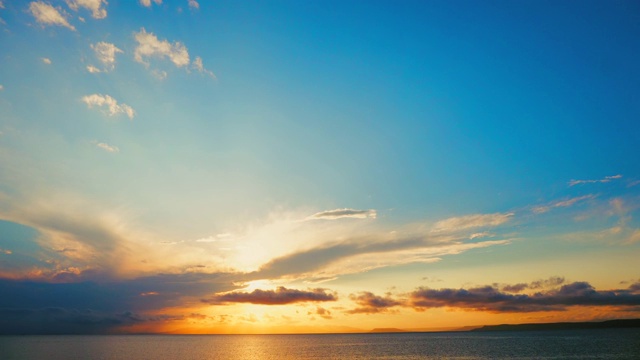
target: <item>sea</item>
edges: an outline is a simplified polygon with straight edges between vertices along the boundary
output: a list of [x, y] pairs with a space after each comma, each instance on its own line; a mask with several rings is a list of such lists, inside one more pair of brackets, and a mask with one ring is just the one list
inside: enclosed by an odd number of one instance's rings
[[25, 360], [36, 359], [59, 360], [112, 360], [119, 359], [134, 360], [191, 359], [258, 360], [346, 359], [526, 359], [640, 359], [640, 329], [625, 329], [522, 331], [429, 333], [275, 335], [108, 335], [0, 336], [0, 360]]

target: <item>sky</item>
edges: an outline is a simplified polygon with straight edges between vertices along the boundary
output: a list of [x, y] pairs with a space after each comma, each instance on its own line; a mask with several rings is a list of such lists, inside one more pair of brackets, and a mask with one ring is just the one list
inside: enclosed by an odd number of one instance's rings
[[4, 0], [0, 6], [0, 334], [233, 333], [363, 332], [383, 328], [411, 330], [453, 329], [487, 324], [601, 320], [640, 317], [640, 4], [636, 1], [372, 1]]

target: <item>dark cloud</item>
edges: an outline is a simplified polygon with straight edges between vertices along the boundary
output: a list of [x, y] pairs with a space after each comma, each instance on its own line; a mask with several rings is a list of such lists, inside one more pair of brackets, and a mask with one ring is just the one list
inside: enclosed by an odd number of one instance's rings
[[[438, 289], [420, 288], [410, 294], [410, 300], [408, 305], [420, 310], [424, 310], [430, 308], [447, 307], [478, 311], [501, 312], [528, 312], [562, 310], [572, 306], [640, 306], [640, 294], [635, 293], [637, 288], [635, 284], [627, 289], [603, 291], [598, 291], [586, 282], [575, 282], [564, 285], [557, 289], [531, 294], [516, 294], [500, 291], [497, 287], [487, 286], [468, 289]], [[519, 283], [511, 288], [518, 287]]]
[[551, 288], [556, 287], [564, 283], [565, 280], [564, 277], [555, 276], [547, 279], [534, 281], [528, 284], [526, 283], [522, 283], [511, 285], [505, 285], [502, 287], [502, 291], [512, 293], [518, 293], [523, 291], [527, 289], [538, 289]]
[[403, 302], [393, 299], [389, 293], [384, 297], [376, 295], [370, 292], [362, 292], [357, 295], [351, 295], [350, 299], [354, 301], [358, 304], [358, 307], [354, 309], [345, 311], [350, 314], [356, 314], [360, 313], [371, 314], [389, 311], [393, 307], [403, 305]]
[[330, 311], [326, 309], [321, 307], [317, 307], [315, 311], [316, 312], [308, 312], [307, 315], [318, 315], [323, 318], [326, 319], [332, 319], [332, 316]]
[[317, 288], [304, 291], [293, 289], [288, 289], [284, 287], [279, 287], [275, 290], [263, 290], [257, 289], [251, 292], [235, 292], [222, 294], [218, 294], [210, 298], [201, 301], [211, 304], [220, 305], [235, 303], [247, 303], [267, 305], [280, 305], [305, 302], [313, 302], [336, 301], [337, 297], [325, 289]]

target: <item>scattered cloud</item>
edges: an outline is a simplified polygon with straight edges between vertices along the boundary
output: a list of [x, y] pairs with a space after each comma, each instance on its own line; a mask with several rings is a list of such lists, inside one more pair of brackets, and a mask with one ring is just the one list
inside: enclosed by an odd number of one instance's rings
[[288, 289], [282, 286], [274, 290], [263, 290], [257, 289], [251, 292], [234, 292], [216, 295], [202, 301], [210, 304], [223, 305], [237, 303], [248, 303], [266, 305], [280, 305], [305, 302], [314, 302], [337, 301], [336, 295], [321, 288], [311, 289], [304, 291], [293, 289]]
[[10, 250], [0, 248], [0, 254], [11, 255], [13, 252]]
[[477, 233], [474, 233], [469, 236], [470, 241], [471, 240], [487, 237], [491, 237], [495, 236], [495, 235], [489, 232], [481, 232]]
[[3, 91], [4, 89], [4, 87], [1, 83], [0, 85], [0, 91]]
[[318, 306], [315, 311], [316, 312], [308, 312], [308, 315], [318, 315], [323, 318], [328, 320], [333, 318], [330, 311], [324, 308]]
[[56, 8], [51, 5], [41, 1], [31, 2], [29, 6], [29, 10], [31, 14], [35, 17], [36, 21], [44, 25], [51, 25], [62, 26], [74, 31], [75, 31], [75, 27], [70, 24], [67, 20], [66, 14], [61, 8]]
[[[640, 292], [638, 292], [635, 284], [626, 289], [599, 291], [586, 282], [574, 282], [551, 290], [529, 294], [514, 294], [510, 292], [502, 291], [493, 286], [485, 286], [466, 289], [453, 289], [449, 288], [441, 289], [420, 288], [410, 294], [409, 305], [418, 310], [425, 310], [431, 308], [445, 307], [476, 311], [485, 311], [497, 313], [502, 312], [527, 312], [550, 311], [562, 311], [573, 306], [618, 306], [623, 307], [640, 305]], [[518, 286], [512, 286], [512, 290], [518, 288]]]
[[115, 99], [108, 95], [94, 94], [85, 96], [81, 99], [90, 109], [94, 106], [102, 107], [106, 107], [108, 110], [107, 114], [110, 116], [121, 114], [125, 114], [127, 116], [132, 120], [136, 112], [129, 105], [123, 104], [119, 104]]
[[454, 217], [439, 221], [434, 224], [432, 228], [432, 232], [453, 232], [470, 228], [489, 227], [497, 226], [505, 223], [510, 220], [514, 213], [495, 213], [493, 214], [477, 214], [458, 217]]
[[155, 34], [146, 32], [146, 31], [143, 27], [138, 33], [134, 33], [134, 36], [137, 43], [134, 53], [134, 60], [149, 67], [148, 59], [152, 57], [161, 58], [167, 57], [176, 67], [184, 67], [190, 64], [190, 60], [187, 48], [182, 43], [178, 42], [171, 43], [166, 40], [159, 40]]
[[203, 64], [202, 59], [201, 57], [196, 57], [192, 63], [192, 69], [193, 69], [199, 72], [210, 76], [215, 79], [216, 78], [215, 74], [211, 71], [204, 68]]
[[619, 175], [607, 176], [603, 179], [591, 180], [572, 180], [568, 182], [569, 186], [573, 186], [581, 184], [594, 183], [607, 183], [613, 180], [619, 179], [623, 177], [622, 175], [618, 174]]
[[92, 17], [96, 19], [101, 19], [106, 18], [107, 14], [106, 9], [102, 8], [103, 5], [107, 6], [108, 2], [105, 0], [66, 0], [67, 4], [68, 4], [69, 8], [75, 11], [78, 11], [80, 7], [84, 8], [92, 12]]
[[547, 212], [554, 208], [564, 207], [568, 207], [572, 206], [576, 203], [585, 200], [592, 199], [596, 196], [590, 194], [585, 196], [576, 197], [566, 200], [553, 202], [553, 203], [546, 205], [534, 207], [532, 210], [534, 213], [539, 214]]
[[105, 72], [106, 71], [114, 70], [115, 64], [116, 53], [122, 53], [124, 52], [113, 44], [105, 42], [99, 42], [90, 46], [94, 50], [96, 58], [104, 65]]
[[160, 5], [162, 4], [162, 0], [139, 0], [140, 4], [146, 7], [151, 7], [152, 3], [152, 2], [158, 5]]
[[93, 73], [98, 73], [102, 72], [101, 70], [96, 67], [92, 65], [88, 65], [86, 68], [88, 72]]
[[368, 210], [358, 210], [345, 208], [343, 209], [338, 209], [325, 211], [317, 213], [312, 215], [307, 218], [309, 220], [317, 219], [334, 220], [344, 218], [356, 218], [360, 219], [371, 218], [375, 219], [377, 216], [377, 211], [372, 209]]
[[345, 312], [349, 314], [371, 314], [390, 311], [391, 308], [403, 305], [403, 302], [392, 298], [388, 292], [384, 297], [376, 295], [370, 292], [362, 292], [357, 295], [351, 294], [349, 298], [359, 306], [354, 309]]
[[110, 145], [106, 143], [97, 143], [96, 146], [108, 152], [113, 153], [117, 153], [120, 151], [118, 147]]
[[41, 57], [42, 62], [45, 64], [50, 64], [53, 62], [48, 58], [43, 57], [42, 59]]
[[188, 0], [188, 6], [193, 9], [199, 9], [200, 5], [199, 4], [196, 0]]
[[556, 287], [564, 283], [565, 280], [564, 277], [555, 276], [548, 279], [539, 280], [529, 283], [522, 283], [511, 285], [504, 285], [501, 290], [505, 292], [514, 293], [518, 293], [528, 289], [538, 289], [551, 288]]

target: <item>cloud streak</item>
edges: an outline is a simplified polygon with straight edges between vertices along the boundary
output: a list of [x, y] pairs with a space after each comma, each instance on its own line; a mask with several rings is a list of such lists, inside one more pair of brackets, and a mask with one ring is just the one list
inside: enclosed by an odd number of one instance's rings
[[534, 213], [539, 214], [547, 212], [554, 208], [569, 207], [574, 205], [579, 202], [586, 200], [595, 198], [596, 197], [590, 194], [565, 200], [559, 201], [554, 202], [546, 205], [534, 207], [532, 210]]
[[360, 219], [371, 218], [375, 219], [377, 216], [377, 211], [372, 209], [366, 210], [358, 210], [352, 209], [345, 208], [341, 209], [337, 209], [320, 212], [312, 215], [307, 218], [309, 220], [319, 219], [328, 220], [333, 220], [345, 218], [355, 218]]
[[223, 294], [218, 294], [212, 297], [203, 300], [203, 302], [214, 305], [225, 305], [237, 303], [246, 303], [266, 305], [281, 305], [306, 302], [316, 302], [337, 301], [336, 295], [321, 288], [311, 289], [304, 291], [293, 289], [288, 289], [282, 286], [274, 290], [263, 290], [257, 289], [251, 292], [235, 292]]
[[432, 228], [432, 232], [438, 233], [439, 232], [453, 232], [472, 228], [489, 227], [493, 227], [504, 224], [513, 217], [514, 213], [495, 213], [493, 214], [476, 214], [450, 218], [436, 222]]
[[607, 176], [603, 179], [589, 180], [570, 180], [568, 184], [569, 184], [570, 187], [581, 184], [598, 183], [607, 183], [613, 180], [619, 179], [623, 177], [622, 175], [618, 174], [619, 175]]

